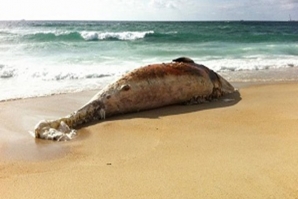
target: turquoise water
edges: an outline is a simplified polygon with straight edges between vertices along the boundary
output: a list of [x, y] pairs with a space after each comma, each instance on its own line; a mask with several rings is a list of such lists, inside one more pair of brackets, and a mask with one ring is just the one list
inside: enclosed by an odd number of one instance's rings
[[[156, 62], [168, 62], [175, 58], [182, 56], [190, 57], [199, 63], [203, 64], [224, 75], [230, 81], [261, 81], [272, 80], [271, 76], [279, 80], [287, 80], [295, 78], [292, 74], [296, 71], [298, 64], [298, 23], [292, 22], [163, 22], [121, 22], [87, 21], [1, 21], [0, 26], [0, 100], [44, 95], [100, 88], [124, 73], [137, 67]], [[287, 75], [279, 77], [274, 71], [284, 70], [292, 71]]]

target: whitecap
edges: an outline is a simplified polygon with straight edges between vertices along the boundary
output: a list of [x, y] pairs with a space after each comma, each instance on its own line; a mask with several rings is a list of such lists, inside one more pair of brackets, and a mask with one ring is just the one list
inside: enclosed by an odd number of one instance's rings
[[80, 33], [82, 34], [81, 35], [84, 39], [88, 41], [101, 40], [115, 39], [118, 40], [135, 40], [145, 38], [146, 35], [149, 34], [154, 34], [154, 31], [140, 31], [142, 32], [137, 31], [133, 31], [115, 32], [98, 32], [100, 33], [94, 32], [90, 32], [84, 31]]
[[98, 37], [98, 33], [94, 32], [85, 32], [85, 31], [81, 33], [81, 37], [82, 36], [84, 40], [91, 41], [98, 40], [99, 38]]

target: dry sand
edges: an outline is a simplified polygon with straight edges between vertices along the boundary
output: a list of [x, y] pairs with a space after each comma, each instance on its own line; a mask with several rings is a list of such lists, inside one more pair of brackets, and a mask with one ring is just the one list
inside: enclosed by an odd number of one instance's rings
[[69, 142], [54, 142], [34, 139], [28, 133], [40, 119], [53, 119], [67, 114], [78, 108], [90, 99], [95, 92], [88, 92], [6, 102], [0, 102], [0, 190], [1, 198], [188, 198], [298, 198], [298, 83], [282, 83], [271, 85], [258, 85], [240, 89], [240, 93], [225, 97], [234, 101], [226, 102], [222, 100], [194, 106], [174, 106], [143, 112], [115, 117], [79, 130], [80, 135], [74, 140]]

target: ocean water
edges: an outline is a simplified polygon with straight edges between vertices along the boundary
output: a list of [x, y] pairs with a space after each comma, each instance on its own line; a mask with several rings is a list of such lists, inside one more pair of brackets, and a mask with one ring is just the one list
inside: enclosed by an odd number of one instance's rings
[[101, 88], [126, 72], [138, 67], [153, 63], [168, 62], [181, 56], [187, 56], [221, 74], [227, 79], [232, 82], [269, 81], [285, 81], [298, 80], [298, 23], [292, 22], [248, 22], [244, 21], [234, 22], [145, 22], [89, 21], [0, 21], [0, 101], [5, 100], [80, 91]]

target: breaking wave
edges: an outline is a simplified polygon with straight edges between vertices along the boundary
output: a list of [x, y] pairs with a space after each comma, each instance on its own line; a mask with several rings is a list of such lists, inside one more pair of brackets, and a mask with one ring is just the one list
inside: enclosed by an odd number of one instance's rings
[[112, 71], [108, 71], [99, 73], [97, 69], [89, 70], [91, 69], [81, 70], [73, 70], [71, 65], [67, 66], [63, 66], [64, 70], [57, 70], [57, 68], [53, 66], [48, 66], [48, 69], [44, 68], [45, 67], [31, 66], [30, 68], [26, 67], [18, 66], [13, 66], [0, 64], [0, 79], [16, 78], [21, 79], [28, 81], [34, 81], [38, 79], [45, 81], [50, 81], [73, 80], [94, 79], [98, 79], [115, 75], [116, 74]]
[[81, 35], [84, 39], [85, 40], [89, 41], [100, 40], [134, 40], [146, 38], [144, 37], [149, 34], [154, 34], [154, 31], [140, 31], [142, 32], [135, 31], [129, 32], [131, 31], [127, 31], [125, 32], [104, 32], [100, 33], [96, 32], [82, 32]]
[[153, 34], [154, 34], [154, 31], [136, 31], [114, 32], [104, 32], [88, 31], [84, 31], [80, 32], [74, 31], [76, 32], [40, 32], [24, 35], [23, 37], [28, 40], [38, 41], [42, 42], [59, 41], [92, 41], [113, 40], [121, 40], [125, 41], [142, 39], [146, 37], [146, 35]]
[[168, 42], [208, 42], [213, 42], [217, 41], [224, 42], [240, 42], [253, 43], [273, 41], [278, 42], [291, 42], [297, 40], [297, 35], [251, 35], [247, 36], [224, 34], [206, 34], [202, 32], [194, 33], [163, 32], [156, 32], [152, 31], [135, 31], [113, 32], [82, 31], [77, 31], [71, 32], [67, 31], [63, 32], [40, 32], [23, 35], [23, 39], [27, 40], [39, 42], [64, 41], [74, 41], [72, 42], [81, 41], [132, 41], [141, 39], [145, 39], [146, 42], [159, 42], [163, 43]]

